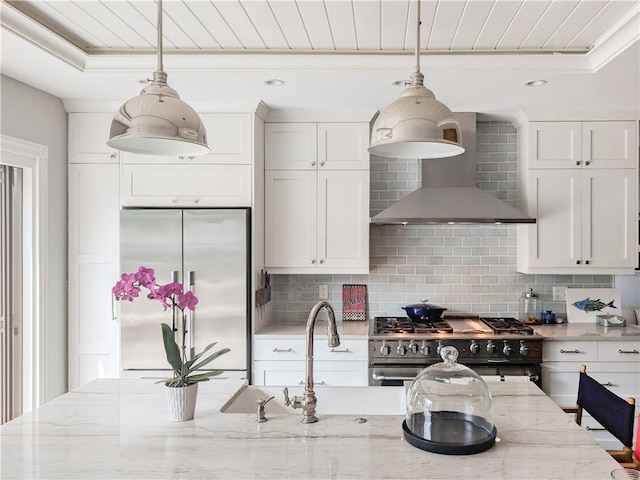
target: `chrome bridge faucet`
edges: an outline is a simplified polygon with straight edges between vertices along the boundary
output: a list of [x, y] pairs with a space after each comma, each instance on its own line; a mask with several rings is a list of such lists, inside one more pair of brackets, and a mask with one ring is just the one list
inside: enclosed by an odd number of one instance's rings
[[313, 368], [313, 345], [314, 329], [317, 316], [322, 307], [326, 309], [328, 314], [328, 346], [333, 348], [340, 345], [340, 341], [337, 329], [334, 310], [328, 302], [321, 301], [313, 306], [309, 314], [306, 326], [306, 372], [305, 391], [303, 396], [295, 396], [290, 400], [287, 387], [284, 390], [285, 404], [295, 409], [302, 408], [303, 412], [302, 423], [313, 423], [317, 422], [316, 412], [317, 398], [314, 391]]

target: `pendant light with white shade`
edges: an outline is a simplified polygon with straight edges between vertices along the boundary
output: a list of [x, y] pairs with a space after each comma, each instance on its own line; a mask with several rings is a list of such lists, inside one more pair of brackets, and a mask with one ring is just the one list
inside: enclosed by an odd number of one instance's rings
[[157, 69], [153, 74], [153, 79], [150, 84], [142, 90], [140, 94], [124, 103], [116, 113], [111, 125], [110, 137], [107, 143], [110, 147], [128, 152], [151, 155], [192, 156], [207, 154], [210, 150], [207, 144], [206, 131], [198, 114], [187, 104], [181, 100], [177, 92], [167, 84], [167, 74], [163, 71], [162, 50], [163, 33], [162, 28], [162, 0], [157, 0], [158, 43], [157, 48]]
[[459, 125], [454, 115], [447, 106], [435, 99], [434, 93], [423, 85], [424, 76], [420, 71], [420, 0], [416, 0], [416, 44], [415, 53], [416, 67], [410, 79], [411, 83], [400, 95], [399, 99], [390, 104], [380, 112], [374, 124], [369, 152], [384, 157], [425, 159], [451, 157], [464, 153], [465, 149], [459, 142], [461, 138]]

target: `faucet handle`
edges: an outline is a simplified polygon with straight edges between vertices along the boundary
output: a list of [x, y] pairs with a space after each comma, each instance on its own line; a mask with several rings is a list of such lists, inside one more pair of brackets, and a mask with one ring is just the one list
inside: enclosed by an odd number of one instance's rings
[[286, 386], [283, 390], [284, 396], [284, 402], [286, 406], [290, 406], [295, 409], [302, 408], [303, 404], [303, 401], [304, 397], [302, 396], [293, 396], [291, 399], [288, 394], [288, 389]]

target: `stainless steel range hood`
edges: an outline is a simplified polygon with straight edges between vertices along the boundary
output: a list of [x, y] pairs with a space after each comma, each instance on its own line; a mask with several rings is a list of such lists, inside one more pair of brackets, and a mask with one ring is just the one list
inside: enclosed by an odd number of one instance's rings
[[370, 222], [374, 224], [428, 224], [491, 223], [495, 224], [510, 223], [535, 223], [535, 219], [526, 215], [518, 210], [476, 187], [476, 113], [456, 113], [462, 133], [462, 143], [466, 150], [464, 154], [448, 158], [421, 160], [422, 172], [422, 186], [417, 190], [404, 197], [393, 205], [371, 218]]

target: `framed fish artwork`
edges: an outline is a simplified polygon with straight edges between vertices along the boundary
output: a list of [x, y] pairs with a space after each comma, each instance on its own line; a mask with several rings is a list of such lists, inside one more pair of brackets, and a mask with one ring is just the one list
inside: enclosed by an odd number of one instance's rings
[[621, 315], [622, 310], [621, 301], [621, 295], [619, 289], [613, 288], [566, 288], [566, 301], [567, 321], [570, 323], [596, 323], [596, 315]]

